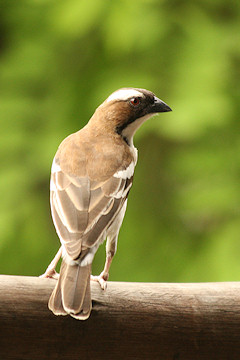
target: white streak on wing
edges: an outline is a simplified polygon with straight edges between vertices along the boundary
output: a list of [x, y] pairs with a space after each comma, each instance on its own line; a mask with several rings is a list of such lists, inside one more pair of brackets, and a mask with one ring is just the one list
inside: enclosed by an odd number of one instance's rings
[[122, 208], [112, 224], [108, 229], [106, 235], [107, 237], [112, 238], [116, 236], [118, 236], [119, 231], [123, 221], [124, 216], [126, 211], [127, 203], [127, 198], [125, 202], [122, 207]]
[[122, 190], [120, 191], [115, 195], [113, 196], [118, 199], [120, 198], [124, 198], [126, 196], [132, 185], [132, 183], [130, 183], [128, 187], [123, 191]]
[[132, 89], [122, 89], [118, 90], [113, 93], [107, 98], [106, 102], [109, 102], [115, 100], [124, 100], [122, 101], [129, 99], [133, 97], [143, 97], [143, 94], [140, 92], [136, 90]]
[[85, 229], [84, 234], [87, 234], [91, 229], [92, 231], [92, 229], [101, 217], [106, 214], [110, 211], [113, 205], [114, 199], [112, 198], [106, 206], [106, 207], [102, 209], [102, 210], [97, 217], [93, 220], [91, 224], [87, 226], [86, 231]]
[[57, 191], [56, 185], [55, 184], [53, 180], [51, 178], [50, 183], [50, 191]]
[[113, 176], [117, 178], [128, 179], [126, 178], [130, 179], [133, 175], [135, 166], [134, 162], [131, 162], [129, 166], [124, 170], [120, 170], [113, 175]]
[[61, 171], [61, 169], [60, 165], [56, 164], [55, 159], [56, 158], [54, 158], [51, 169], [52, 174], [53, 173]]
[[132, 183], [129, 184], [129, 185], [124, 191], [122, 195], [123, 198], [126, 196], [130, 189], [132, 185]]
[[104, 215], [108, 214], [111, 209], [112, 209], [114, 202], [114, 198], [112, 198], [108, 204], [104, 209], [102, 212], [102, 215]]
[[66, 221], [64, 214], [64, 210], [62, 206], [61, 202], [59, 198], [58, 192], [57, 190], [54, 194], [55, 200], [55, 207], [59, 217], [61, 220], [64, 226], [68, 228], [68, 223]]

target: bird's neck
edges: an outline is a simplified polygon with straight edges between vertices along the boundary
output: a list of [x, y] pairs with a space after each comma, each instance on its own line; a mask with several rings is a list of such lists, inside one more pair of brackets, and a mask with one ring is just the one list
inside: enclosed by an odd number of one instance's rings
[[129, 146], [134, 148], [133, 139], [134, 135], [140, 126], [148, 119], [152, 116], [152, 114], [148, 114], [144, 116], [135, 120], [135, 121], [128, 124], [118, 131], [119, 135], [121, 135], [124, 140]]

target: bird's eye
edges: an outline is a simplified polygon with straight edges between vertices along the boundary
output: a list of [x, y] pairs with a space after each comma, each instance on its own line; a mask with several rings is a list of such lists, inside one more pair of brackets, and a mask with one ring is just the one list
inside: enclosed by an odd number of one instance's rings
[[133, 98], [130, 100], [130, 103], [134, 106], [136, 106], [140, 104], [140, 99], [137, 97]]

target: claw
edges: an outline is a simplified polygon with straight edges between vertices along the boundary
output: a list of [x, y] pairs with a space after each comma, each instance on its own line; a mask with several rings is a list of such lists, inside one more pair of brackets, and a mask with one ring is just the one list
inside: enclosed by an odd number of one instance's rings
[[102, 290], [106, 290], [107, 286], [107, 284], [108, 274], [105, 274], [103, 271], [99, 276], [95, 276], [91, 275], [91, 280], [94, 281], [98, 282]]
[[59, 274], [54, 270], [56, 269], [47, 269], [45, 273], [39, 276], [41, 278], [51, 278], [57, 280], [58, 280], [59, 276]]
[[45, 273], [38, 277], [43, 278], [51, 278], [57, 280], [59, 278], [59, 274], [55, 271], [55, 269], [60, 258], [62, 254], [62, 247], [60, 247], [57, 253], [54, 258], [49, 265], [46, 270]]

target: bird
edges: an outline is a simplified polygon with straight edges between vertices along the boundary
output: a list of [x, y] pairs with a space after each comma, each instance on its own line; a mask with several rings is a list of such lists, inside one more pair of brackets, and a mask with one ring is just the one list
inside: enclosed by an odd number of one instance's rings
[[[48, 307], [56, 315], [69, 315], [79, 320], [86, 320], [90, 315], [92, 307], [90, 280], [97, 281], [103, 290], [106, 288], [111, 262], [116, 252], [118, 236], [126, 210], [128, 195], [132, 186], [134, 171], [137, 161], [138, 153], [133, 143], [133, 137], [138, 128], [149, 118], [158, 113], [171, 111], [170, 107], [152, 92], [144, 89], [126, 87], [115, 91], [97, 108], [87, 124], [81, 129], [65, 138], [60, 145], [53, 160], [51, 171], [50, 190], [50, 200], [52, 217], [61, 245], [55, 257], [42, 277], [57, 278], [57, 282], [49, 300]], [[106, 259], [104, 268], [99, 276], [91, 276], [91, 270], [94, 256], [99, 247], [106, 239]], [[59, 275], [55, 270], [57, 264], [62, 256], [62, 260]]]

